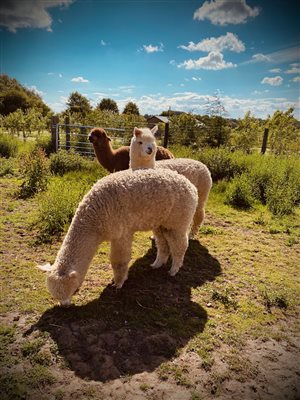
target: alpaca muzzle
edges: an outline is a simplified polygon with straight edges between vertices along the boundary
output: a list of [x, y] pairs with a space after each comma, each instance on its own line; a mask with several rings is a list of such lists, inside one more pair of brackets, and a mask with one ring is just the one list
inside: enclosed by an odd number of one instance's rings
[[152, 154], [153, 150], [151, 147], [148, 147], [146, 151], [147, 154], [150, 155]]

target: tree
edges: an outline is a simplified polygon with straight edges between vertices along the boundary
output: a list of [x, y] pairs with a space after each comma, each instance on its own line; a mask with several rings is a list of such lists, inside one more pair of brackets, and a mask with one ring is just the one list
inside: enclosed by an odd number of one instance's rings
[[71, 93], [66, 104], [68, 105], [67, 111], [71, 113], [76, 113], [81, 114], [81, 116], [85, 117], [87, 113], [89, 113], [92, 109], [92, 108], [88, 99], [87, 98], [76, 91]]
[[99, 109], [102, 111], [110, 111], [117, 114], [119, 113], [119, 110], [116, 102], [113, 100], [109, 98], [103, 98], [99, 104], [97, 105], [97, 109]]
[[140, 115], [138, 106], [134, 103], [132, 102], [128, 102], [125, 106], [123, 112], [123, 114]]
[[21, 109], [22, 111], [26, 111], [29, 107], [30, 100], [27, 94], [17, 89], [14, 89], [9, 92], [3, 93], [1, 94], [0, 103], [0, 111], [2, 115], [7, 115], [16, 111], [17, 109]]
[[258, 140], [261, 129], [259, 122], [256, 118], [252, 117], [249, 110], [245, 115], [243, 119], [239, 119], [237, 123], [237, 127], [232, 131], [231, 139], [230, 140], [232, 145], [238, 149], [240, 149], [247, 153], [249, 153], [253, 147], [258, 146]]
[[269, 139], [271, 151], [277, 154], [281, 154], [285, 153], [289, 151], [300, 151], [300, 137], [299, 122], [293, 117], [294, 108], [290, 108], [285, 112], [277, 110], [272, 117], [270, 115], [267, 121], [267, 126], [269, 129], [270, 135], [270, 139]]
[[208, 98], [206, 106], [205, 106], [207, 113], [210, 117], [208, 129], [208, 135], [206, 141], [209, 146], [214, 147], [219, 147], [223, 145], [227, 144], [229, 136], [229, 131], [228, 124], [225, 118], [227, 112], [225, 108], [222, 103], [219, 93], [215, 93], [212, 97]]

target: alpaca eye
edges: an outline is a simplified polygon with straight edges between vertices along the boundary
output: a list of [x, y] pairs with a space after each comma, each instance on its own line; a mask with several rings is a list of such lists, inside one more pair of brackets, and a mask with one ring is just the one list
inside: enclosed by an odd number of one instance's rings
[[138, 142], [141, 146], [143, 142], [141, 141]]

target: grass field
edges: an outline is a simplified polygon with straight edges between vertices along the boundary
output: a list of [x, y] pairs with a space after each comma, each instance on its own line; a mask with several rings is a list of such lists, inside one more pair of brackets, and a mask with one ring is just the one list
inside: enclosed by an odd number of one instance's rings
[[[62, 240], [62, 234], [56, 233], [49, 242], [39, 240], [40, 229], [37, 223], [42, 195], [19, 199], [18, 193], [22, 180], [12, 161], [10, 168], [0, 179], [1, 194], [0, 245], [1, 262], [0, 369], [0, 399], [181, 399], [295, 399], [300, 397], [299, 371], [299, 298], [300, 212], [297, 206], [291, 215], [274, 217], [265, 205], [257, 204], [248, 210], [239, 210], [224, 203], [224, 182], [216, 183], [209, 198], [206, 221], [195, 239], [190, 242], [183, 267], [173, 279], [167, 274], [170, 264], [155, 271], [149, 266], [156, 256], [150, 238], [151, 232], [135, 234], [129, 277], [123, 288], [117, 292], [112, 286], [112, 271], [109, 265], [109, 243], [103, 243], [92, 263], [80, 292], [74, 298], [74, 304], [68, 309], [58, 308], [45, 288], [45, 277], [35, 266], [46, 262], [53, 262]], [[87, 172], [76, 171], [70, 179], [80, 180]], [[93, 164], [91, 181], [95, 178], [98, 166]], [[85, 191], [92, 184], [85, 178]], [[53, 177], [50, 182], [57, 182], [61, 178]]]

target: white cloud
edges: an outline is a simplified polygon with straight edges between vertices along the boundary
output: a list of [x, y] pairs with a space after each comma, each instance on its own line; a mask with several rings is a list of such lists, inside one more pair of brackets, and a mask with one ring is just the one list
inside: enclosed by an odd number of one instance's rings
[[300, 72], [300, 67], [293, 66], [293, 67], [285, 72], [285, 73], [290, 74], [299, 74]]
[[192, 77], [192, 80], [195, 81], [200, 81], [203, 79], [196, 77]]
[[292, 83], [293, 82], [297, 83], [300, 82], [300, 77], [296, 77], [292, 79]]
[[77, 77], [75, 77], [71, 79], [72, 82], [81, 83], [87, 83], [90, 81], [80, 76]]
[[108, 46], [109, 43], [104, 41], [103, 39], [100, 41], [100, 45], [106, 47], [104, 46]]
[[246, 2], [246, 0], [236, 0], [232, 1], [224, 0], [212, 0], [210, 1], [205, 1], [201, 7], [195, 11], [194, 15], [194, 19], [198, 20], [202, 20], [206, 19], [210, 20], [212, 24], [224, 26], [230, 24], [237, 24], [246, 23], [248, 18], [253, 18], [257, 16], [260, 12], [260, 7], [255, 7], [251, 8]]
[[275, 68], [268, 71], [271, 73], [280, 73], [281, 71], [281, 69], [279, 68]]
[[270, 57], [261, 53], [259, 53], [252, 56], [252, 62], [267, 62], [271, 61]]
[[211, 52], [205, 57], [203, 57], [196, 60], [192, 60], [192, 59], [184, 61], [184, 62], [178, 65], [178, 68], [184, 68], [188, 70], [194, 70], [192, 69], [199, 70], [197, 69], [214, 70], [219, 70], [236, 67], [236, 64], [230, 63], [232, 62], [227, 62], [225, 61], [222, 53], [216, 52]]
[[40, 96], [41, 97], [46, 94], [42, 91], [37, 89], [38, 88], [34, 85], [30, 86], [27, 86], [28, 89], [32, 91], [36, 94]]
[[172, 59], [172, 60], [169, 61], [169, 64], [172, 65], [176, 65], [176, 61]]
[[51, 26], [53, 21], [48, 11], [48, 9], [56, 7], [67, 6], [73, 3], [74, 0], [26, 0], [22, 1], [18, 0], [10, 0], [0, 2], [0, 25], [6, 28], [11, 32], [16, 33], [18, 29], [25, 28], [34, 28], [45, 29], [52, 32]]
[[263, 84], [268, 84], [272, 86], [280, 86], [283, 82], [283, 78], [279, 76], [275, 76], [277, 77], [266, 77], [260, 82]]
[[159, 43], [161, 44], [154, 46], [151, 44], [147, 45], [143, 45], [143, 50], [147, 52], [148, 53], [162, 52], [164, 51], [164, 47], [163, 43]]
[[224, 50], [228, 50], [239, 53], [245, 51], [245, 45], [237, 36], [230, 32], [227, 32], [227, 34], [216, 38], [214, 37], [208, 38], [201, 41], [202, 42], [195, 43], [191, 41], [188, 46], [182, 45], [178, 46], [178, 47], [191, 52], [194, 51], [198, 51], [209, 52], [213, 51], [220, 52]]

